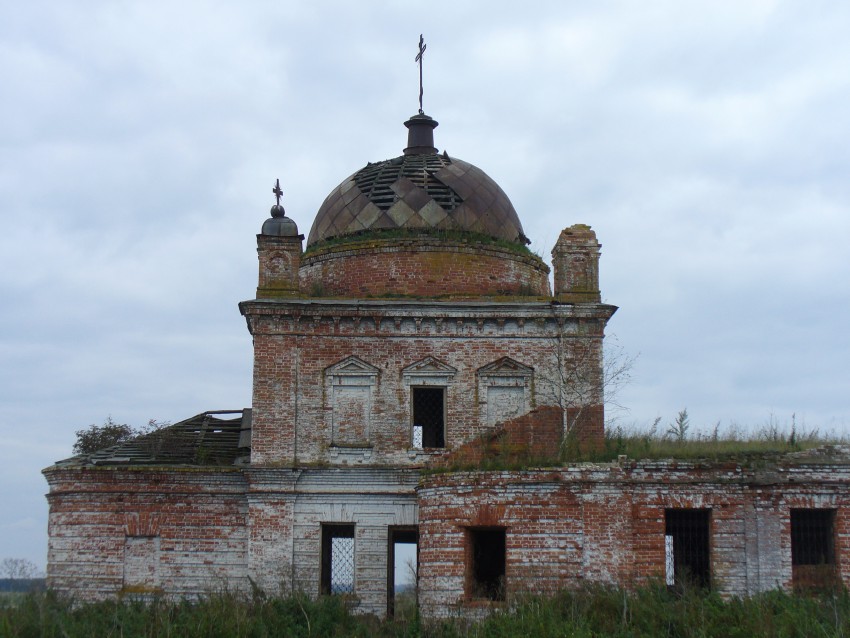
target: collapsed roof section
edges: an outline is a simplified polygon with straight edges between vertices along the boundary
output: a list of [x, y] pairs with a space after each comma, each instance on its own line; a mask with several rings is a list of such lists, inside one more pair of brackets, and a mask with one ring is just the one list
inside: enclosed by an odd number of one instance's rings
[[56, 466], [62, 467], [75, 466], [121, 465], [212, 466], [247, 465], [250, 456], [251, 409], [221, 411], [206, 411], [173, 425], [167, 426], [92, 453], [79, 455], [57, 462]]

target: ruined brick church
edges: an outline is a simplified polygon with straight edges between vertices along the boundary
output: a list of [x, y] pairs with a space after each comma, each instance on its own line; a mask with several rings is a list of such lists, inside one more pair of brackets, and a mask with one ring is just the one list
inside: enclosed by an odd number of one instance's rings
[[418, 605], [425, 616], [474, 615], [508, 604], [520, 594], [549, 592], [593, 582], [630, 586], [657, 578], [672, 584], [688, 577], [731, 596], [813, 583], [850, 582], [849, 459], [829, 453], [789, 455], [758, 463], [618, 460], [610, 463], [566, 462], [565, 449], [592, 451], [604, 440], [602, 344], [606, 325], [617, 308], [600, 302], [599, 243], [590, 226], [572, 225], [559, 234], [550, 266], [529, 250], [520, 220], [506, 193], [479, 168], [434, 147], [435, 120], [420, 112], [405, 122], [409, 141], [401, 157], [368, 164], [334, 188], [320, 207], [306, 241], [278, 201], [257, 238], [259, 274], [255, 298], [239, 304], [254, 345], [252, 408], [227, 413], [208, 412], [111, 448], [61, 461], [43, 471], [49, 484], [49, 587], [87, 600], [122, 595], [195, 596], [224, 588], [248, 591], [253, 584], [269, 592], [345, 595], [356, 612], [393, 614], [400, 549], [415, 547]]

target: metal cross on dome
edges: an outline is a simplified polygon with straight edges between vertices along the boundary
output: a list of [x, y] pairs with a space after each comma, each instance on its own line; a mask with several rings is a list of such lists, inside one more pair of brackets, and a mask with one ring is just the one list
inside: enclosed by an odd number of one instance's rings
[[419, 92], [419, 113], [424, 115], [423, 106], [423, 81], [422, 64], [423, 56], [427, 46], [424, 42], [423, 34], [420, 34], [419, 49], [417, 56], [415, 58], [415, 62], [418, 62], [419, 66], [420, 91]]
[[278, 178], [272, 192], [275, 194], [276, 198], [276, 205], [280, 206], [280, 199], [282, 195], [282, 191], [279, 184], [279, 178]]

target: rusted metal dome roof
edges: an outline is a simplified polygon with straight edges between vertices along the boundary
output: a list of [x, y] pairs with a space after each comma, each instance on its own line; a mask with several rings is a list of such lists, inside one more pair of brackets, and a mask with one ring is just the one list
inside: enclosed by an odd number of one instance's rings
[[346, 179], [327, 196], [318, 213], [308, 237], [308, 246], [336, 237], [361, 234], [368, 231], [399, 229], [422, 231], [433, 229], [476, 233], [521, 244], [528, 243], [513, 205], [497, 183], [476, 166], [444, 154], [439, 155], [433, 145], [433, 129], [438, 124], [428, 116], [418, 114], [405, 123], [409, 130], [409, 143], [402, 156], [368, 165]]

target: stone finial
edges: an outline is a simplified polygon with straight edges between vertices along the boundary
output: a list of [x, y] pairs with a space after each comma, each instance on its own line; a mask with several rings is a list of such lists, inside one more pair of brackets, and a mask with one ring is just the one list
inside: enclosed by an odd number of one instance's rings
[[597, 303], [601, 301], [601, 294], [599, 288], [599, 260], [601, 244], [598, 243], [595, 232], [586, 224], [576, 224], [562, 231], [552, 251], [554, 278], [554, 295], [557, 300], [566, 303]]

